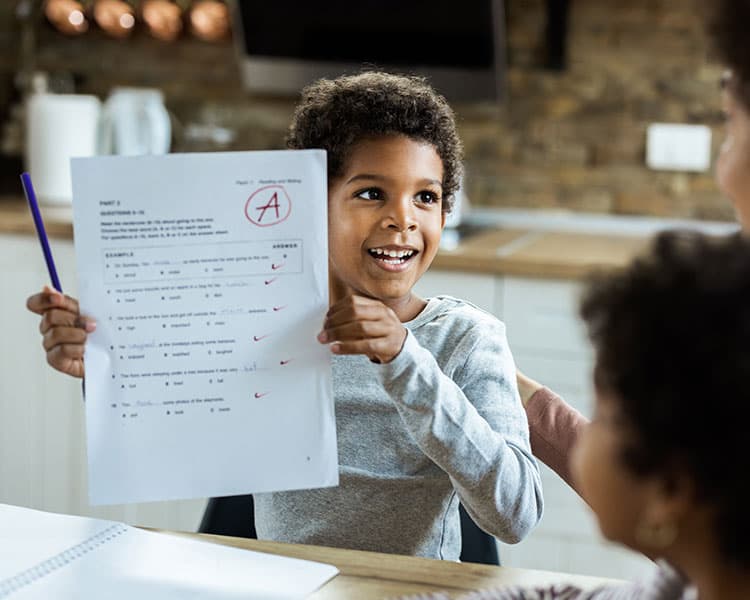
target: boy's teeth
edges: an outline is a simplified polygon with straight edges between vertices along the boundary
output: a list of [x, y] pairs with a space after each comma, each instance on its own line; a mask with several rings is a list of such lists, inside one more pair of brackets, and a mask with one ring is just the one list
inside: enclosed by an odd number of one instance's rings
[[404, 258], [412, 256], [414, 252], [413, 250], [391, 250], [376, 248], [369, 251], [379, 256], [382, 255], [388, 256], [392, 258]]

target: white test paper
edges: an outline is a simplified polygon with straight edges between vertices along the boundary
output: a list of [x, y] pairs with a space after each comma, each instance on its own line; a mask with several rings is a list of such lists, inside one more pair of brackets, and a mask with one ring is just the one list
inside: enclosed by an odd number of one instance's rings
[[73, 158], [74, 226], [81, 313], [97, 319], [97, 330], [89, 336], [86, 348], [86, 416], [90, 503], [104, 504], [218, 496], [338, 485], [338, 466], [329, 351], [315, 340], [328, 306], [326, 156], [321, 150]]

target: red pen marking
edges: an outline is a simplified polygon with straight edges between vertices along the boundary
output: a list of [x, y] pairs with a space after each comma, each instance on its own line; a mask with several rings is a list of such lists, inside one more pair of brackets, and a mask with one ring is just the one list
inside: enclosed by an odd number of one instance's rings
[[285, 263], [281, 263], [277, 264], [273, 262], [271, 266], [272, 270], [276, 270], [281, 268], [283, 267]]
[[271, 283], [275, 282], [277, 278], [273, 277], [275, 278], [267, 279], [269, 280], [264, 280], [264, 284], [266, 285], [270, 285]]
[[279, 311], [287, 307], [285, 306], [287, 305], [284, 305], [280, 306], [275, 306], [273, 307], [273, 311]]
[[244, 211], [248, 220], [257, 226], [264, 227], [272, 226], [282, 222], [288, 217], [291, 211], [291, 201], [284, 187], [279, 185], [269, 185], [257, 189], [247, 200]]
[[258, 336], [254, 335], [252, 339], [256, 342], [260, 341], [265, 338], [269, 336], [269, 334], [265, 334], [267, 335]]
[[257, 220], [259, 223], [262, 221], [263, 217], [268, 209], [273, 208], [275, 209], [275, 217], [277, 221], [279, 218], [279, 208], [278, 193], [274, 192], [267, 204], [255, 208], [261, 212], [261, 213]]
[[257, 392], [254, 394], [254, 398], [259, 399], [269, 394], [271, 392]]
[[282, 360], [280, 361], [280, 365], [283, 366], [289, 364], [292, 360], [293, 359], [289, 359], [285, 360]]

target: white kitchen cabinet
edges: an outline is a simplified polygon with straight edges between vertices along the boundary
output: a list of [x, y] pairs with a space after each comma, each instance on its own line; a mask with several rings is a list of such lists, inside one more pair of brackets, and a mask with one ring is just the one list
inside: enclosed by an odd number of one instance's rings
[[[585, 328], [578, 315], [578, 306], [583, 286], [577, 281], [511, 277], [505, 277], [501, 286], [502, 294], [499, 298], [511, 348], [519, 369], [556, 392], [589, 418], [593, 408], [593, 389], [591, 381], [593, 355], [585, 334]], [[602, 540], [593, 514], [581, 498], [550, 469], [540, 463], [545, 502], [545, 513], [540, 523], [528, 538], [515, 546], [500, 545], [500, 553], [504, 564], [518, 567], [568, 571], [577, 573], [619, 578], [637, 578], [652, 568], [652, 563], [643, 557]]]
[[[40, 289], [49, 280], [37, 239], [28, 235], [0, 235], [0, 268], [3, 275], [3, 292], [0, 296], [0, 330], [4, 339], [0, 352], [0, 502], [69, 513], [119, 520], [138, 525], [181, 530], [196, 530], [203, 511], [204, 500], [93, 507], [87, 503], [84, 410], [80, 381], [54, 371], [46, 362], [38, 329], [39, 318], [26, 310], [25, 301], [28, 295]], [[63, 289], [72, 295], [76, 293], [75, 259], [72, 241], [53, 239], [51, 243]]]
[[496, 310], [498, 299], [501, 294], [502, 280], [488, 274], [462, 273], [432, 269], [426, 272], [414, 288], [417, 295], [427, 298], [439, 295], [449, 295], [472, 303], [486, 311], [497, 315]]
[[505, 277], [503, 286], [502, 313], [505, 320], [513, 325], [509, 333], [513, 348], [532, 350], [535, 355], [574, 358], [585, 362], [590, 360], [591, 354], [583, 325], [578, 317], [578, 306], [582, 287], [577, 281]]
[[566, 399], [568, 403], [590, 418], [593, 407], [593, 390], [591, 380], [591, 373], [593, 366], [593, 354], [586, 338], [584, 325], [578, 316], [578, 306], [582, 288], [581, 284], [575, 281], [505, 277], [503, 288], [503, 316], [506, 323], [509, 342], [519, 369], [531, 377], [540, 381]]

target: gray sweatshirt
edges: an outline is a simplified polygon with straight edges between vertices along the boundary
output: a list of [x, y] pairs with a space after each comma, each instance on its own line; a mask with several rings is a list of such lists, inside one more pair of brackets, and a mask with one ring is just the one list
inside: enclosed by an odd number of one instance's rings
[[255, 495], [255, 517], [258, 536], [264, 539], [458, 560], [461, 545], [458, 506], [460, 500], [480, 528], [511, 544], [523, 538], [542, 517], [542, 494], [538, 467], [531, 455], [527, 419], [516, 388], [514, 363], [501, 321], [470, 304], [450, 297], [437, 297], [412, 321], [405, 323], [408, 333], [402, 352], [387, 365], [375, 364], [362, 355], [333, 357], [333, 375], [340, 471], [339, 487]]

